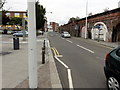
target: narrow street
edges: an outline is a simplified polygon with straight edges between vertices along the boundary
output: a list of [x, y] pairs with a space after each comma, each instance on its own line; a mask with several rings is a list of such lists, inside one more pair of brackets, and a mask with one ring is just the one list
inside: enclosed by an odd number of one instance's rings
[[[56, 48], [56, 50], [63, 56], [59, 59], [66, 64], [71, 69], [73, 84], [74, 89], [75, 88], [106, 88], [106, 81], [104, 73], [104, 59], [106, 55], [111, 49], [107, 47], [104, 47], [98, 44], [92, 42], [88, 42], [87, 40], [79, 38], [73, 38], [75, 37], [69, 38], [62, 38], [60, 34], [55, 32], [50, 32], [48, 35], [51, 45], [51, 47]], [[66, 77], [67, 79], [67, 74], [65, 69], [60, 63], [56, 61], [56, 63], [59, 74], [61, 81], [62, 84], [64, 88], [68, 88], [68, 85], [69, 87]]]

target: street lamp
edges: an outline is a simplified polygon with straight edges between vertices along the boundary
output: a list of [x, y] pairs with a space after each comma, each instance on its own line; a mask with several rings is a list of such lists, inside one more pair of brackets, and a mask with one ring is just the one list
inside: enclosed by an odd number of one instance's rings
[[87, 0], [86, 5], [86, 19], [85, 32], [85, 39], [87, 39], [87, 23], [88, 11], [88, 0]]

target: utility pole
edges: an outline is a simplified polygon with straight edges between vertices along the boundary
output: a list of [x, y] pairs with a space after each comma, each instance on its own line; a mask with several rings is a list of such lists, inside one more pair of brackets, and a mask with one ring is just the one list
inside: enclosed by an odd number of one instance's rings
[[25, 22], [25, 18], [22, 19], [23, 32], [23, 41], [26, 41], [26, 33]]
[[29, 66], [29, 88], [34, 89], [36, 89], [38, 84], [37, 75], [37, 50], [36, 43], [37, 45], [36, 40], [36, 17], [35, 6], [36, 0], [28, 0], [28, 52]]
[[87, 23], [88, 11], [88, 0], [87, 0], [86, 5], [86, 19], [85, 32], [85, 39], [87, 39], [87, 30], [88, 26], [87, 28]]

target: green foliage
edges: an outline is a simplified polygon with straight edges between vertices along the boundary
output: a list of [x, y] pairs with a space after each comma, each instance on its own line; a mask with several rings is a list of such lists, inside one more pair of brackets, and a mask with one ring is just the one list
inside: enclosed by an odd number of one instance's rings
[[77, 22], [79, 21], [77, 20], [81, 19], [77, 16], [76, 18], [73, 17], [69, 19], [68, 23]]
[[7, 25], [7, 24], [10, 20], [10, 18], [6, 15], [7, 11], [3, 10], [2, 13], [2, 25]]
[[46, 21], [45, 16], [46, 10], [45, 9], [42, 5], [41, 6], [37, 0], [36, 5], [36, 28], [37, 30], [44, 27], [45, 19]]
[[22, 24], [22, 18], [17, 17], [13, 17], [10, 19], [10, 23], [8, 24], [13, 25], [17, 25], [21, 26]]

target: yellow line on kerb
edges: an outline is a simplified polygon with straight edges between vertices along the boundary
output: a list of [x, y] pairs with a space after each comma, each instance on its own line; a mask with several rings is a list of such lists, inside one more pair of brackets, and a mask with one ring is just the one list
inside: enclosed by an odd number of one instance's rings
[[56, 53], [53, 47], [52, 49], [56, 57]]
[[52, 48], [53, 52], [54, 52], [55, 56], [59, 56], [59, 53], [56, 48]]
[[59, 57], [59, 53], [57, 49], [55, 48], [56, 53]]

